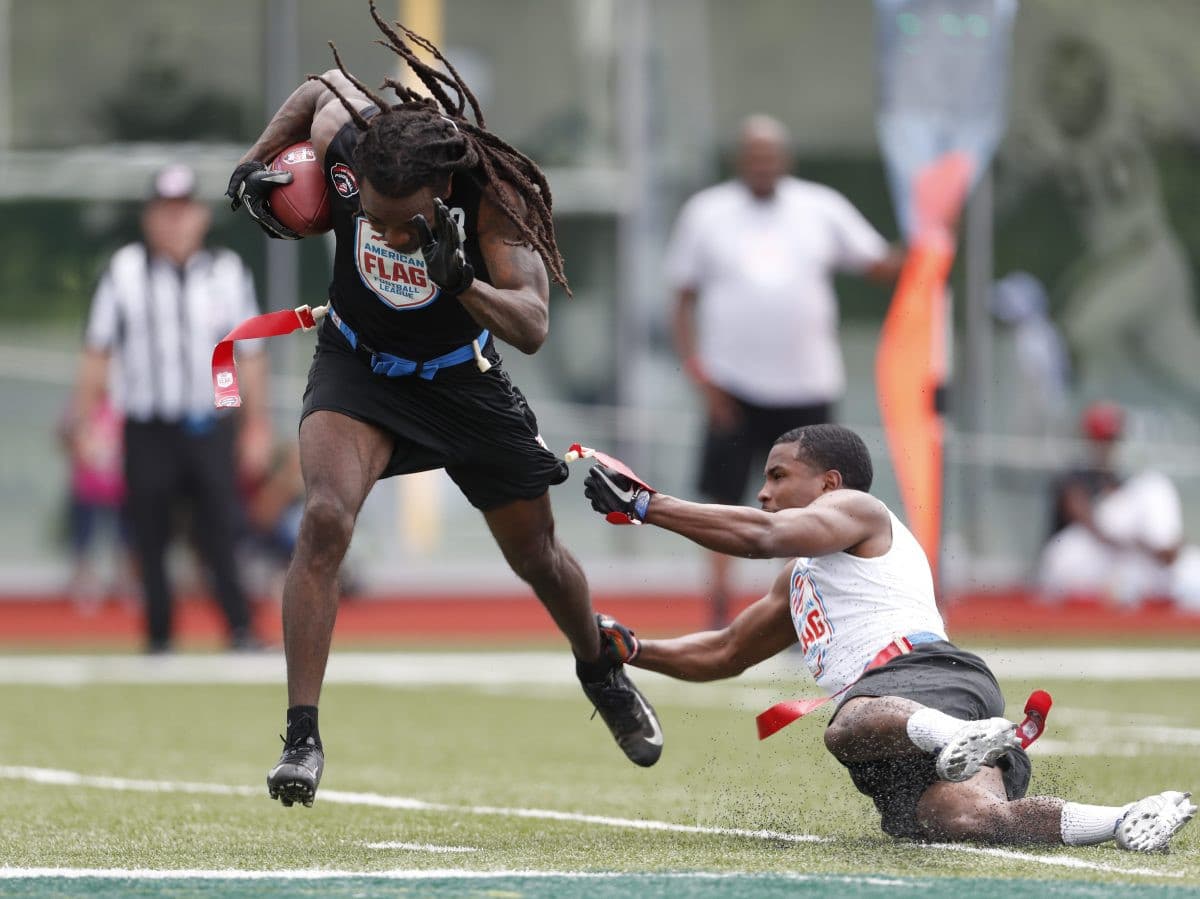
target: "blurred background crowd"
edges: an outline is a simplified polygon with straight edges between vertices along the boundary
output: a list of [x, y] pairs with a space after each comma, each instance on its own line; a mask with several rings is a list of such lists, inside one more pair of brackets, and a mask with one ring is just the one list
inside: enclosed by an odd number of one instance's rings
[[[553, 292], [550, 341], [533, 358], [505, 351], [505, 362], [537, 411], [546, 443], [559, 452], [575, 441], [617, 452], [659, 490], [695, 498], [710, 405], [678, 336], [680, 275], [667, 264], [681, 208], [697, 191], [747, 174], [738, 164], [745, 117], [766, 114], [786, 148], [786, 171], [838, 193], [873, 233], [833, 274], [835, 339], [844, 359], [844, 385], [826, 396], [832, 417], [862, 432], [876, 459], [878, 496], [902, 508], [876, 401], [875, 356], [895, 277], [857, 277], [906, 243], [907, 230], [883, 146], [904, 140], [884, 103], [880, 68], [892, 53], [921, 54], [926, 38], [954, 47], [1000, 46], [978, 105], [997, 112], [995, 157], [970, 194], [952, 274], [941, 563], [944, 594], [1020, 585], [1046, 596], [1092, 591], [1126, 603], [1151, 595], [1200, 606], [1200, 580], [1184, 563], [1200, 533], [1200, 345], [1194, 272], [1200, 262], [1200, 58], [1194, 53], [1200, 6], [1189, 0], [1022, 0], [1017, 3], [866, 0], [381, 0], [382, 9], [437, 42], [476, 92], [490, 127], [539, 162], [553, 187], [559, 239], [575, 298]], [[139, 236], [144, 207], [164, 166], [182, 163], [197, 177], [193, 198], [211, 208], [210, 243], [230, 248], [249, 266], [262, 310], [323, 303], [331, 264], [327, 241], [269, 242], [221, 197], [231, 170], [271, 113], [303, 76], [330, 68], [329, 40], [369, 83], [393, 71], [362, 4], [313, 0], [211, 0], [205, 3], [0, 0], [0, 412], [0, 595], [69, 593], [84, 605], [114, 595], [138, 603], [136, 567], [121, 550], [120, 424], [108, 406], [66, 430], [94, 294], [114, 252]], [[365, 507], [350, 555], [353, 592], [388, 594], [491, 588], [515, 583], [477, 514], [441, 472], [381, 482]], [[293, 443], [311, 339], [300, 334], [270, 342], [266, 404], [273, 444], [254, 483], [243, 483], [238, 573], [253, 596], [275, 593], [299, 499]], [[553, 491], [558, 526], [598, 589], [711, 591], [713, 575], [703, 554], [662, 533], [637, 534], [593, 520], [577, 476]], [[1109, 573], [1081, 582], [1097, 558], [1128, 552], [1160, 574]], [[724, 573], [735, 593], [765, 589], [771, 565], [745, 562]], [[173, 577], [196, 577], [192, 540], [171, 547]], [[1150, 471], [1149, 512], [1124, 486]]]

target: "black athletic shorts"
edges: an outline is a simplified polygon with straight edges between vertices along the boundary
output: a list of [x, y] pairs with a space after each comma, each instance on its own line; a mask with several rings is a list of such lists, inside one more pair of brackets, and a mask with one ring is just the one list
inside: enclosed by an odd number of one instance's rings
[[740, 420], [730, 430], [719, 429], [708, 423], [703, 445], [698, 486], [699, 492], [713, 502], [732, 505], [741, 504], [755, 459], [764, 461], [776, 439], [784, 433], [798, 427], [829, 422], [832, 414], [832, 403], [823, 403], [791, 407], [763, 407], [732, 397], [739, 407]]
[[473, 361], [439, 370], [431, 381], [415, 376], [392, 378], [372, 373], [365, 358], [355, 353], [327, 318], [320, 331], [304, 397], [302, 419], [314, 411], [334, 411], [376, 426], [395, 438], [395, 447], [383, 477], [444, 468], [473, 506], [484, 511], [515, 501], [540, 497], [550, 486], [567, 480], [567, 465], [541, 443], [536, 418], [519, 389], [499, 364], [499, 357], [490, 345], [485, 352], [494, 367], [482, 374]]
[[[997, 681], [983, 660], [943, 640], [916, 646], [913, 651], [865, 673], [840, 699], [839, 705], [851, 698], [893, 696], [909, 699], [958, 718], [974, 720], [1003, 716], [1005, 704]], [[922, 837], [915, 815], [917, 803], [927, 788], [938, 780], [933, 755], [851, 763], [846, 766], [857, 789], [873, 800], [882, 817], [882, 829], [892, 837]], [[1030, 760], [1023, 749], [1013, 749], [1001, 756], [994, 764], [1001, 769], [1007, 795], [1010, 800], [1022, 798], [1028, 789], [1031, 773]]]

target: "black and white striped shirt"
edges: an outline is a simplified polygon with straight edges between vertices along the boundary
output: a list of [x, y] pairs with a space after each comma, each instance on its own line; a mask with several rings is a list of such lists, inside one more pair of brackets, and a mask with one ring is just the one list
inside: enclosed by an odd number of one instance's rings
[[[109, 381], [114, 403], [128, 418], [138, 421], [157, 419], [173, 421], [214, 415], [211, 363], [212, 349], [235, 325], [258, 312], [252, 276], [239, 256], [227, 249], [204, 249], [193, 255], [181, 269], [163, 257], [150, 257], [144, 244], [134, 242], [115, 252], [93, 298], [85, 338], [88, 349], [110, 352], [115, 366]], [[263, 351], [262, 340], [238, 342], [239, 356]]]

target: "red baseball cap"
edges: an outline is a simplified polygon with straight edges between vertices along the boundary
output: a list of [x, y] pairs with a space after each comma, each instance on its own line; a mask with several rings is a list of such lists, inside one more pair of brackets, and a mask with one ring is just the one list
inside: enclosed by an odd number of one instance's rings
[[1084, 410], [1081, 420], [1081, 427], [1085, 435], [1090, 439], [1100, 441], [1111, 441], [1119, 438], [1123, 429], [1124, 419], [1124, 410], [1116, 403], [1105, 401], [1099, 401], [1091, 404]]

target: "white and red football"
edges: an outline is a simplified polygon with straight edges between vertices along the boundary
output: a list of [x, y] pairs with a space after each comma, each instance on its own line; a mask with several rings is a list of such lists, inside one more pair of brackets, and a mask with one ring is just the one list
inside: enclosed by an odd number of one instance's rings
[[269, 195], [269, 204], [272, 212], [282, 224], [304, 237], [325, 233], [332, 227], [331, 209], [326, 180], [311, 142], [303, 141], [286, 148], [271, 162], [270, 169], [277, 171], [287, 171], [293, 174], [292, 183], [274, 188]]

